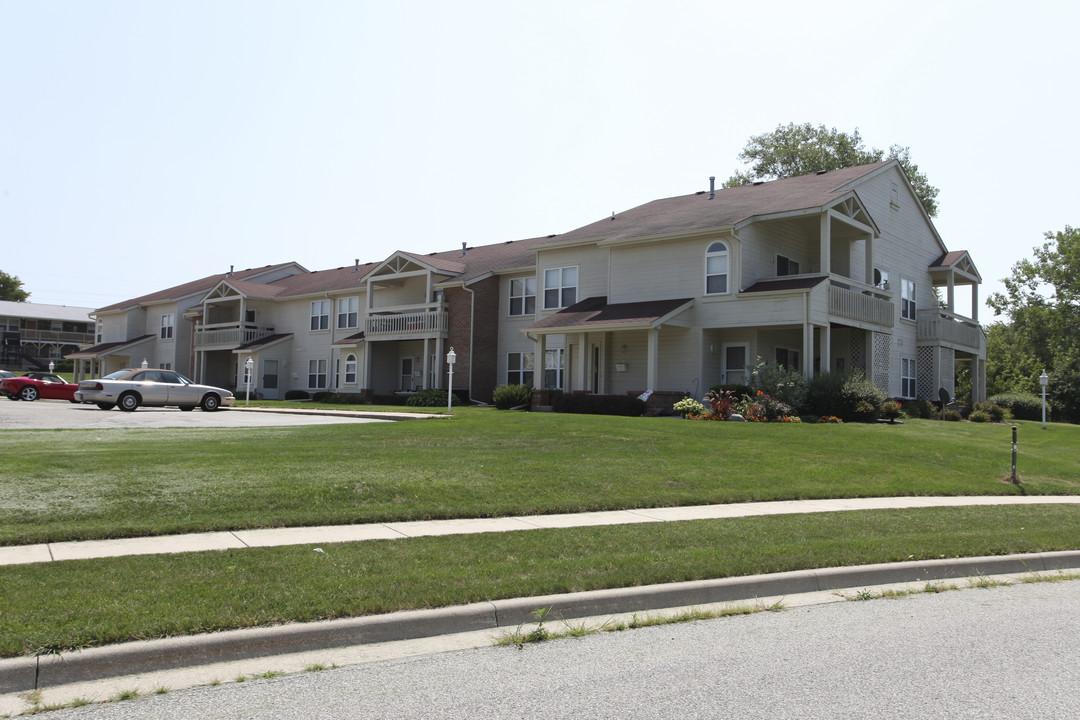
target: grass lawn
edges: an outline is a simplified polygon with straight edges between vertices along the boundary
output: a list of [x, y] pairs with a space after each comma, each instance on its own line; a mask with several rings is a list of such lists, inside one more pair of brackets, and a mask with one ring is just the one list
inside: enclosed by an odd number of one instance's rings
[[133, 536], [224, 529], [569, 512], [641, 507], [786, 499], [909, 495], [1072, 494], [1080, 491], [1080, 426], [1057, 425], [1044, 432], [1035, 422], [1021, 426], [1020, 487], [1000, 481], [1011, 473], [1011, 430], [1009, 426], [912, 420], [902, 425], [776, 425], [698, 422], [666, 418], [621, 418], [469, 409], [448, 420], [266, 429], [170, 430], [12, 431], [0, 434], [0, 544]]
[[303, 546], [118, 558], [0, 567], [6, 602], [0, 629], [0, 656], [60, 650], [119, 641], [279, 623], [343, 617], [515, 597], [833, 566], [947, 557], [1044, 551], [1077, 548], [1080, 506], [1049, 505], [847, 512], [521, 532], [323, 545], [321, 554]]

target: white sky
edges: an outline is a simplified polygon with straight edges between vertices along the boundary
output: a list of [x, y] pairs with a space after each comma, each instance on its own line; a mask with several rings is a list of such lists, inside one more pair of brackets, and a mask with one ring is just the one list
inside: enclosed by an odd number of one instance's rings
[[34, 302], [99, 307], [218, 272], [295, 260], [312, 271], [383, 259], [395, 249], [429, 252], [564, 232], [653, 199], [706, 190], [710, 174], [722, 182], [741, 166], [736, 157], [751, 136], [790, 122], [822, 124], [849, 132], [859, 127], [867, 147], [910, 146], [913, 159], [941, 191], [936, 226], [950, 249], [968, 249], [983, 277], [984, 300], [1048, 232], [1075, 223], [1080, 146], [1076, 141], [1079, 3], [1055, 2], [731, 2], [724, 0], [373, 1], [317, 0], [54, 1], [0, 0], [0, 268], [22, 279]]

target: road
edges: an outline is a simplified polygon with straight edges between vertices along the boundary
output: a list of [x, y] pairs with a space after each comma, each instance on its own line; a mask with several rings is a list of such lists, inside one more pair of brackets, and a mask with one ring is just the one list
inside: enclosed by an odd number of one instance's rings
[[198, 409], [188, 412], [181, 411], [177, 408], [163, 408], [143, 407], [129, 413], [116, 410], [103, 411], [90, 404], [76, 404], [55, 400], [40, 400], [32, 402], [12, 401], [0, 397], [0, 430], [27, 429], [82, 429], [208, 427], [267, 427], [385, 421], [375, 419], [293, 414], [248, 412], [227, 408], [214, 412], [204, 412]]
[[779, 612], [602, 634], [517, 647], [493, 647], [208, 687], [50, 713], [52, 720], [180, 719], [377, 718], [638, 718], [809, 718], [1063, 718], [1080, 716], [1080, 580], [924, 594], [900, 599], [807, 606]]

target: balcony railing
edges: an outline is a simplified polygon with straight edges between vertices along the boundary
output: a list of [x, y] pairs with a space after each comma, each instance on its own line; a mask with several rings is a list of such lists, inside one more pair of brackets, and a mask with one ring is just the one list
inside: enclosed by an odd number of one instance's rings
[[365, 336], [369, 338], [376, 337], [396, 336], [413, 337], [428, 337], [448, 331], [448, 313], [444, 311], [421, 311], [423, 312], [374, 314], [367, 317], [365, 324]]
[[930, 310], [917, 312], [917, 340], [924, 341], [945, 342], [977, 349], [981, 346], [982, 330], [978, 323], [972, 320], [941, 310]]
[[879, 325], [890, 328], [894, 323], [895, 312], [894, 303], [871, 294], [872, 290], [865, 291], [848, 289], [831, 284], [829, 288], [829, 311], [831, 315]]
[[69, 344], [81, 345], [94, 343], [94, 332], [80, 332], [27, 329], [22, 329], [19, 334], [22, 342]]
[[249, 342], [270, 336], [274, 333], [274, 328], [262, 327], [248, 323], [237, 323], [221, 323], [203, 326], [196, 329], [194, 343], [196, 349], [221, 348], [234, 348]]

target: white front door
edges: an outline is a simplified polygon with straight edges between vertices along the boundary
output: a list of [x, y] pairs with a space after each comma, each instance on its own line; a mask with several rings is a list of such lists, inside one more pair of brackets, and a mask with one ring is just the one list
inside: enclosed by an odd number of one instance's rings
[[722, 384], [746, 384], [746, 370], [748, 348], [747, 344], [723, 344], [722, 349], [723, 364], [722, 371]]

